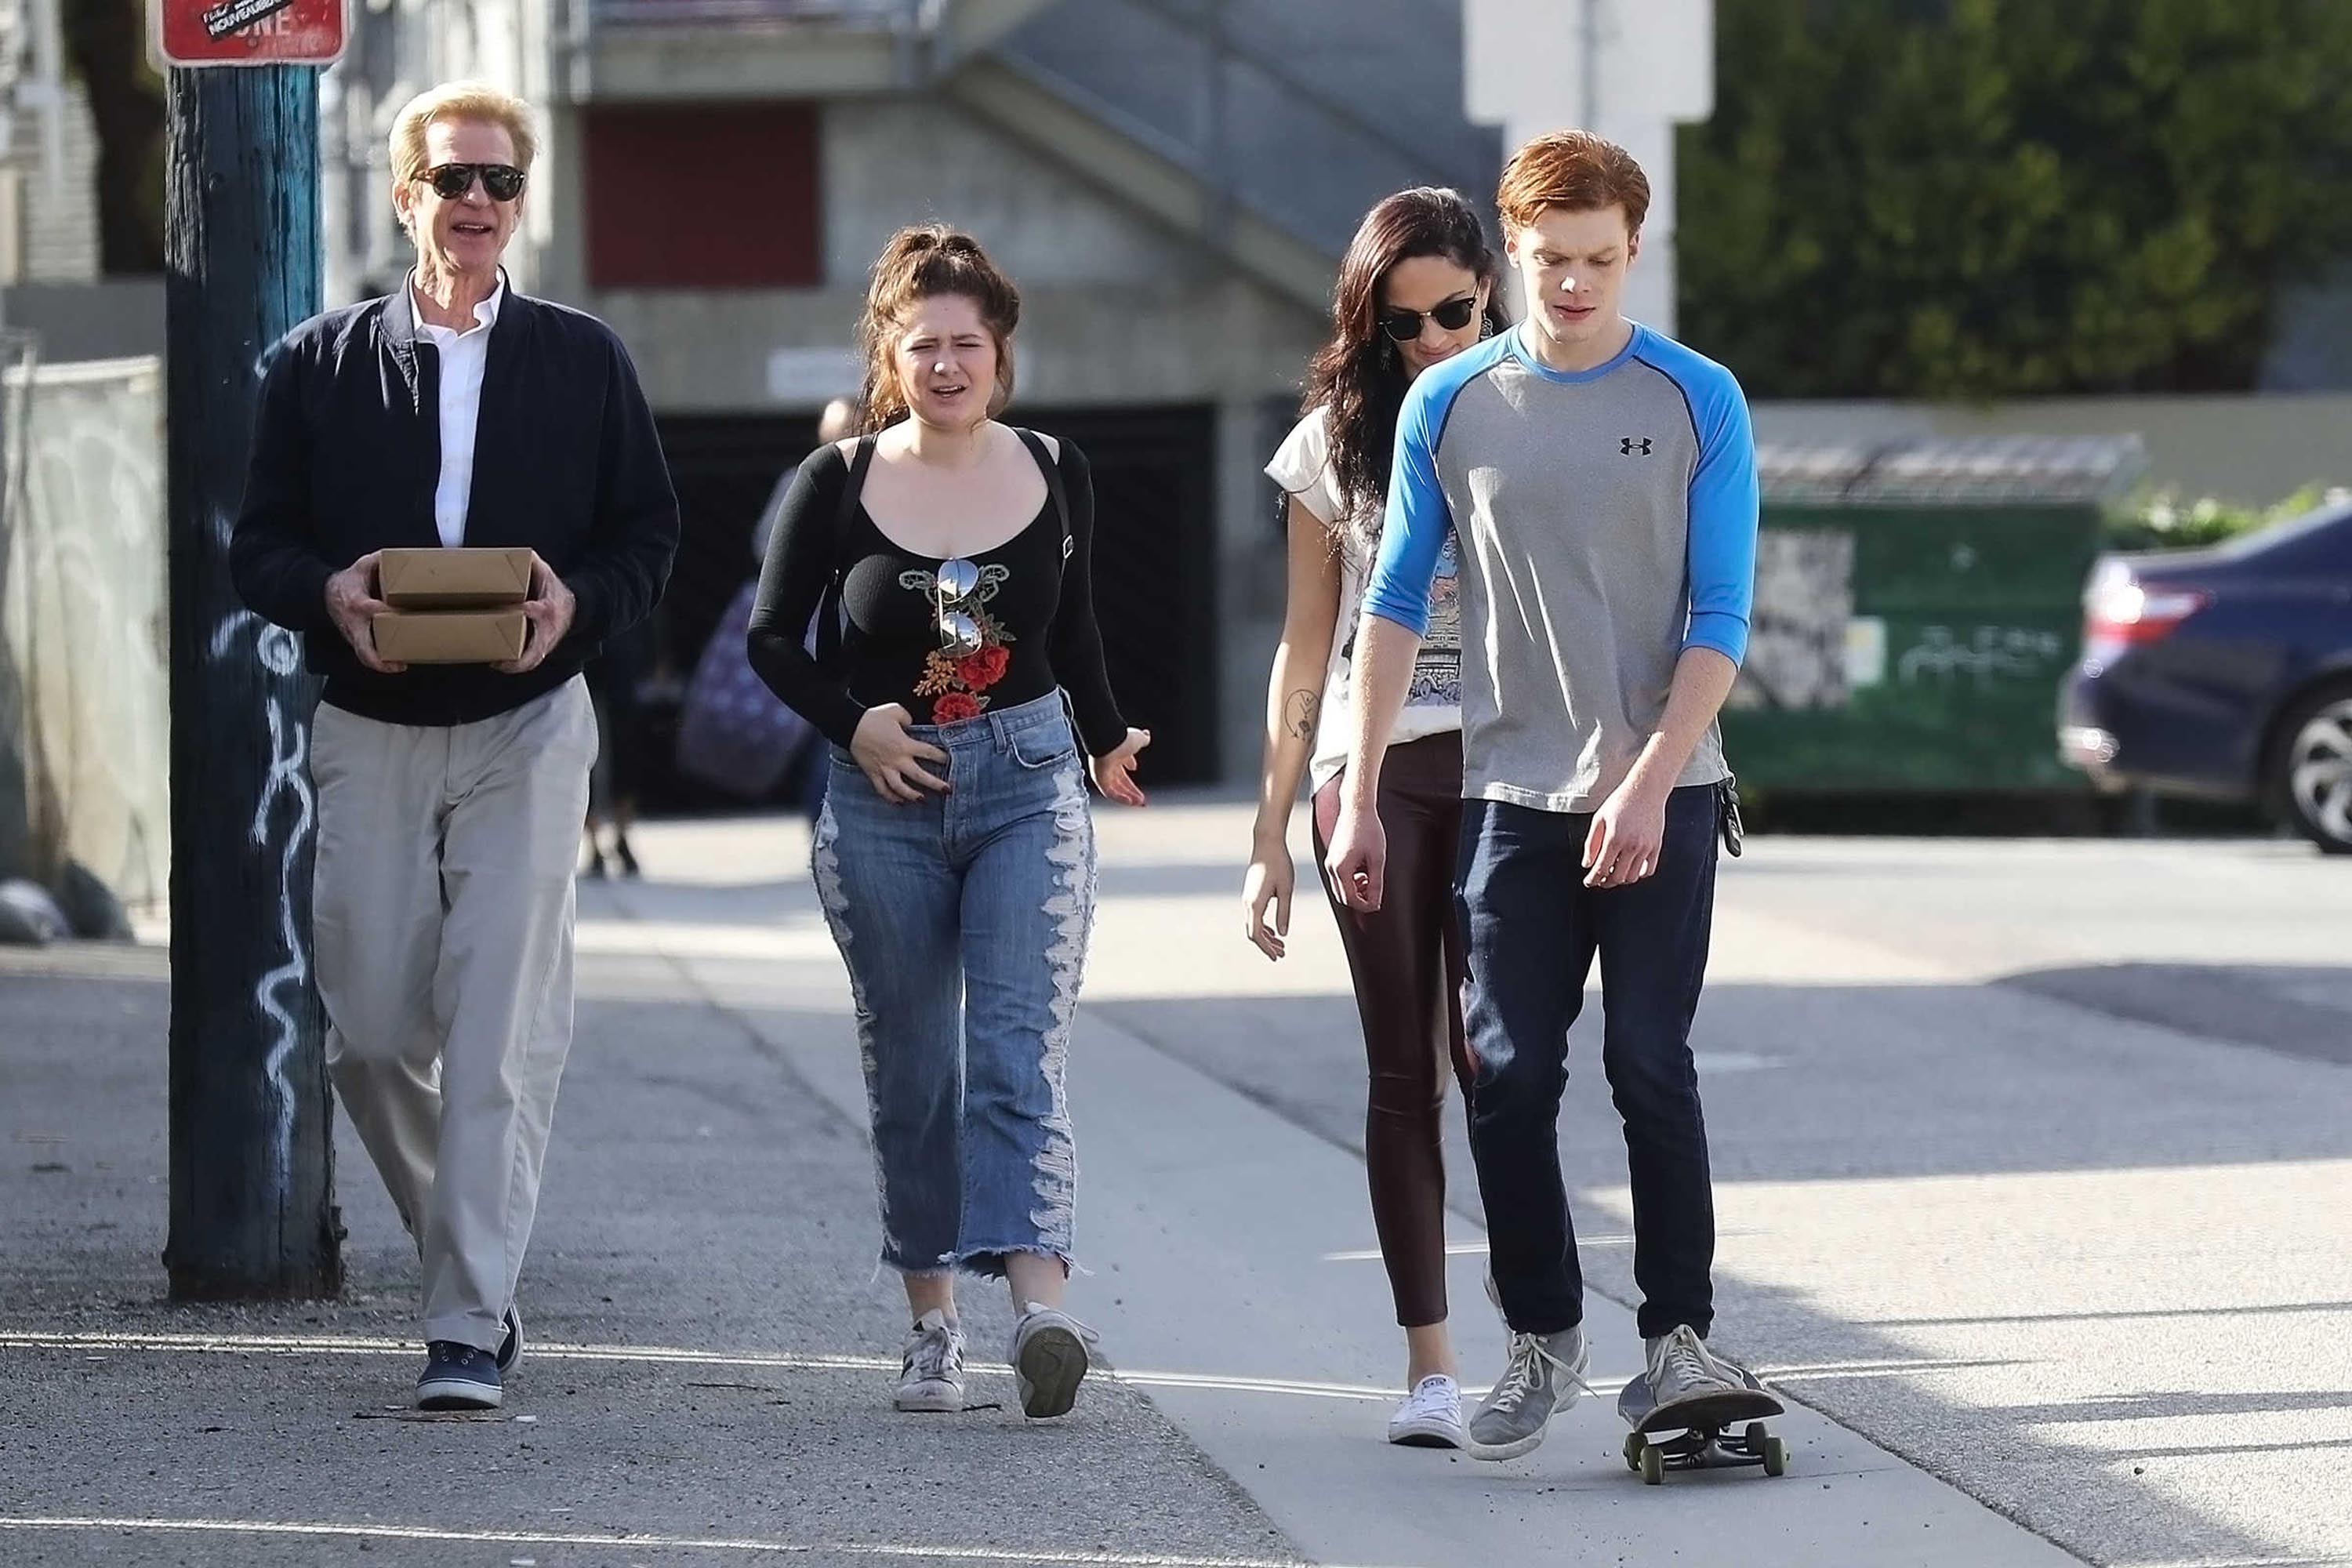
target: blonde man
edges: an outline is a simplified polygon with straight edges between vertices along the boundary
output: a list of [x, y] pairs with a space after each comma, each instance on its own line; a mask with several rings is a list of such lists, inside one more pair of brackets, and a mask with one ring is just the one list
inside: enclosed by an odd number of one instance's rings
[[[230, 551], [238, 591], [257, 614], [305, 635], [308, 666], [326, 681], [310, 742], [319, 821], [313, 907], [315, 968], [329, 1019], [328, 1062], [338, 1092], [421, 1252], [426, 1364], [416, 1393], [424, 1408], [495, 1408], [522, 1344], [514, 1300], [572, 1019], [573, 865], [598, 740], [580, 669], [604, 639], [646, 616], [664, 587], [677, 538], [677, 509], [650, 414], [627, 354], [600, 321], [513, 291], [499, 261], [519, 226], [536, 147], [528, 105], [490, 87], [458, 83], [428, 90], [401, 110], [391, 135], [392, 197], [417, 260], [395, 292], [306, 321], [274, 349], [263, 379], [245, 500]], [[381, 658], [373, 640], [378, 560], [385, 547], [526, 547], [534, 553], [524, 649], [505, 664], [406, 666]]]

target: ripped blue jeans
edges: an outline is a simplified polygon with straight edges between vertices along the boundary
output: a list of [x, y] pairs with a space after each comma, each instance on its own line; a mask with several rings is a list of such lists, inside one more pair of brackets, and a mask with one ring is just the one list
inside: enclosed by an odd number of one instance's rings
[[1066, 1087], [1066, 1055], [1096, 900], [1096, 851], [1082, 759], [1058, 693], [997, 712], [908, 731], [949, 752], [950, 794], [897, 805], [879, 796], [845, 752], [835, 749], [827, 795], [814, 834], [813, 868], [821, 901], [851, 982], [878, 1168], [886, 1266], [919, 1275], [957, 1268], [1002, 1277], [1007, 1254], [1026, 1251], [1072, 1262], [1075, 1153]]

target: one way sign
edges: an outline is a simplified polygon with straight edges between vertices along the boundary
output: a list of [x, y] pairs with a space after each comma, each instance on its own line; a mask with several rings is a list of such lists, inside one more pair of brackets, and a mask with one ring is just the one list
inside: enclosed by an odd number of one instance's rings
[[291, 64], [330, 65], [341, 56], [348, 36], [347, 0], [151, 0], [157, 56], [164, 65], [177, 67]]

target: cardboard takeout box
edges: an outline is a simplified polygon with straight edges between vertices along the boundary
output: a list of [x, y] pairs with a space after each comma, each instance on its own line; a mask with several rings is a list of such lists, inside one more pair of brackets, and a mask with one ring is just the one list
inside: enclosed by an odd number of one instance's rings
[[378, 574], [379, 597], [396, 610], [444, 610], [478, 609], [519, 604], [530, 597], [532, 551], [526, 548], [386, 548], [380, 556]]
[[413, 664], [497, 663], [520, 658], [525, 646], [528, 620], [520, 610], [394, 612], [376, 614], [372, 624], [377, 654], [386, 661]]

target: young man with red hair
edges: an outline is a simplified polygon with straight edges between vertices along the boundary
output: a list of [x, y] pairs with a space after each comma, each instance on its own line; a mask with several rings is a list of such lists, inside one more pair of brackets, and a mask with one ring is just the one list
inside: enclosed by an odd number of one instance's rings
[[1607, 1007], [1602, 1062], [1627, 1138], [1646, 1373], [1660, 1405], [1722, 1389], [1739, 1375], [1707, 1352], [1715, 1230], [1706, 1140], [1688, 1036], [1706, 964], [1725, 764], [1716, 720], [1746, 649], [1759, 497], [1748, 409], [1727, 370], [1622, 314], [1622, 281], [1638, 257], [1649, 182], [1624, 149], [1584, 132], [1560, 132], [1531, 141], [1510, 159], [1497, 194], [1508, 260], [1523, 288], [1523, 324], [1418, 378], [1399, 421], [1386, 522], [1360, 631], [1349, 791], [1327, 858], [1337, 886], [1360, 909], [1379, 907], [1386, 850], [1374, 804], [1386, 741], [1412, 674], [1433, 571], [1449, 531], [1460, 537], [1465, 801], [1456, 897], [1470, 951], [1466, 1026], [1477, 1067], [1470, 1122], [1490, 1239], [1490, 1287], [1509, 1327], [1508, 1368], [1469, 1425], [1472, 1453], [1496, 1460], [1527, 1453], [1583, 1387], [1582, 1284], [1556, 1145], [1569, 1030], [1597, 954]]

